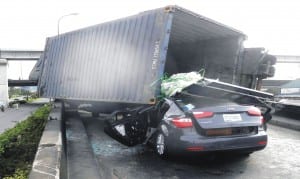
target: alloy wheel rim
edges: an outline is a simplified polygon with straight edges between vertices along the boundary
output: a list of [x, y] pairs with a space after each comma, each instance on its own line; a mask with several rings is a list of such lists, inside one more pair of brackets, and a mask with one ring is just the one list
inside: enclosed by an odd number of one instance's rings
[[157, 152], [159, 155], [163, 155], [164, 153], [165, 148], [164, 137], [162, 134], [159, 134], [157, 138], [156, 145]]

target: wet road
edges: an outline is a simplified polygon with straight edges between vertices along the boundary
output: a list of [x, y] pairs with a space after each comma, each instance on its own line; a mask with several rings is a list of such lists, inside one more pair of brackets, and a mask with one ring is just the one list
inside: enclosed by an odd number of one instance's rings
[[163, 160], [157, 157], [151, 149], [141, 146], [129, 148], [113, 140], [103, 132], [103, 120], [100, 118], [93, 118], [87, 117], [82, 119], [89, 140], [89, 144], [95, 156], [99, 173], [106, 178], [173, 178], [249, 178], [299, 178], [300, 174], [300, 132], [269, 125], [268, 131], [269, 137], [268, 145], [264, 150], [256, 152], [247, 157], [224, 155], [218, 156], [214, 159], [210, 159], [199, 156], [180, 158], [172, 158], [168, 160]]
[[0, 133], [4, 132], [6, 130], [4, 129], [12, 128], [16, 123], [26, 119], [27, 117], [31, 115], [31, 113], [35, 111], [41, 104], [21, 104], [18, 109], [14, 108], [7, 108], [6, 107], [5, 112], [0, 112]]

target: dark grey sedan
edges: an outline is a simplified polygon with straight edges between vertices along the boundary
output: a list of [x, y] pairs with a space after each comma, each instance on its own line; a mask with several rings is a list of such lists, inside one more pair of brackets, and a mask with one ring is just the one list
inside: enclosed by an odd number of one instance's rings
[[272, 108], [268, 105], [268, 101], [272, 100], [273, 95], [271, 94], [243, 87], [208, 79], [203, 82], [192, 85], [170, 97], [166, 97], [160, 100], [153, 105], [136, 105], [136, 107], [131, 106], [130, 108], [116, 111], [106, 120], [105, 132], [113, 138], [123, 144], [129, 146], [133, 146], [139, 144], [152, 144], [157, 154], [162, 157], [166, 157], [170, 154], [195, 153], [202, 153], [224, 151], [236, 152], [248, 154], [265, 148], [267, 144], [267, 122], [272, 118], [271, 114]]
[[132, 109], [117, 111], [113, 114], [111, 118], [107, 120], [105, 132], [118, 141], [128, 146], [132, 146], [143, 143], [149, 143], [153, 144], [156, 153], [161, 157], [165, 157], [169, 154], [194, 153], [200, 153], [222, 151], [233, 151], [246, 153], [250, 153], [265, 148], [267, 144], [267, 135], [265, 129], [265, 120], [260, 109], [251, 105], [244, 105], [230, 100], [201, 96], [196, 96], [183, 94], [179, 94], [171, 98], [165, 98], [155, 106], [143, 107]]

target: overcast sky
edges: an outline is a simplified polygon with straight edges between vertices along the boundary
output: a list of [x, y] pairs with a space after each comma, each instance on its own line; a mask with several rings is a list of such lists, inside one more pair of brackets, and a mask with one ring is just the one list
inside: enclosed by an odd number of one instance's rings
[[[175, 4], [193, 11], [197, 13], [233, 27], [247, 34], [248, 39], [245, 43], [245, 47], [265, 47], [271, 54], [300, 55], [300, 3], [295, 0], [192, 0], [115, 0], [25, 0], [2, 0], [0, 7], [0, 49], [32, 49], [43, 50], [46, 38], [57, 34], [57, 21], [63, 15], [71, 13], [79, 13], [79, 15], [66, 17], [60, 22], [60, 32], [65, 32], [119, 18], [135, 14], [142, 11]], [[28, 74], [32, 67], [32, 62], [17, 62], [9, 64], [9, 78], [16, 79], [20, 77], [27, 78]]]

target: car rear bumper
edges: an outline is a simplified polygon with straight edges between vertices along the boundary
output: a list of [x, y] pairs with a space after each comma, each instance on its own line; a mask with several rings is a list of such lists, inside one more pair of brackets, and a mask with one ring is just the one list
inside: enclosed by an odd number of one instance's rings
[[268, 138], [265, 131], [260, 131], [258, 134], [254, 135], [241, 136], [227, 137], [209, 137], [205, 138], [198, 135], [182, 135], [179, 139], [175, 139], [169, 136], [167, 140], [168, 151], [172, 153], [185, 152], [202, 152], [225, 151], [245, 151], [250, 152], [263, 149], [266, 147]]

